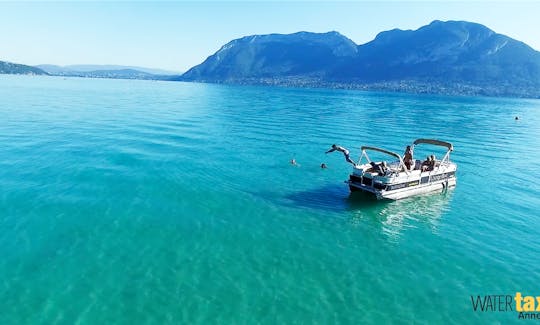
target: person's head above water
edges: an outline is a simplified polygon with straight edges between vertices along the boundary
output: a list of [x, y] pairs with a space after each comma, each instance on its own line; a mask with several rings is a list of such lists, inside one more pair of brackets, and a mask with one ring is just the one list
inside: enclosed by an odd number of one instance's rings
[[332, 144], [332, 146], [331, 147], [335, 149], [337, 146], [336, 144]]

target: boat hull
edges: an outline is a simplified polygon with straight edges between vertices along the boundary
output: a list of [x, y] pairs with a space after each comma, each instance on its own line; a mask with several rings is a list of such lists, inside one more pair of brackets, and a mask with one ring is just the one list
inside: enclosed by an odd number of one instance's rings
[[371, 193], [378, 199], [384, 199], [397, 200], [417, 195], [433, 192], [440, 192], [456, 186], [455, 166], [436, 173], [419, 173], [416, 175], [412, 175], [405, 177], [387, 177], [375, 176], [352, 173], [348, 182], [351, 192], [361, 191]]

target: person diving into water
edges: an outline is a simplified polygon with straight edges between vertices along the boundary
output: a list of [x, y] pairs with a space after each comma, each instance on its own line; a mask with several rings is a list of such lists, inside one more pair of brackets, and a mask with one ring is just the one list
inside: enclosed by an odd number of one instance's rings
[[356, 166], [356, 163], [350, 158], [350, 154], [349, 150], [343, 147], [333, 144], [329, 150], [324, 153], [326, 154], [335, 151], [339, 151], [343, 153], [346, 160], [348, 162], [352, 164], [354, 165], [352, 166]]

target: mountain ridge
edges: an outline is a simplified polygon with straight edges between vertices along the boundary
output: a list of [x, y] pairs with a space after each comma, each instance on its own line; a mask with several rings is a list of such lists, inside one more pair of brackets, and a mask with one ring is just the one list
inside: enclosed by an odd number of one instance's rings
[[230, 41], [200, 64], [189, 69], [180, 79], [188, 81], [247, 84], [386, 90], [428, 93], [531, 97], [540, 98], [540, 53], [524, 43], [493, 31], [484, 25], [463, 21], [445, 21], [436, 20], [415, 30], [394, 29], [380, 32], [372, 41], [359, 45], [337, 32], [252, 35]]
[[6, 61], [0, 61], [0, 74], [14, 74], [37, 75], [48, 75], [48, 73], [38, 68], [26, 65], [14, 63]]
[[42, 64], [40, 65], [36, 65], [35, 67], [39, 68], [51, 74], [72, 73], [82, 73], [87, 72], [106, 71], [129, 70], [134, 70], [149, 74], [158, 75], [178, 75], [182, 72], [177, 72], [160, 69], [149, 68], [136, 66], [112, 65], [103, 65], [81, 64], [61, 66], [57, 65], [47, 64]]
[[115, 65], [75, 65], [61, 66], [44, 64], [36, 66], [50, 74], [55, 76], [74, 77], [97, 78], [126, 79], [157, 80], [169, 80], [177, 76], [180, 73], [174, 73], [169, 71], [139, 67]]

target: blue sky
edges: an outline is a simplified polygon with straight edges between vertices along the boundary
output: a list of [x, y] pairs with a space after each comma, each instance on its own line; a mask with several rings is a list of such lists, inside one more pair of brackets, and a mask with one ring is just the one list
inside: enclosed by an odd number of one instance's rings
[[290, 33], [301, 31], [324, 32], [336, 30], [359, 44], [372, 40], [378, 32], [395, 28], [406, 29], [416, 29], [435, 20], [465, 20], [481, 23], [496, 31], [524, 42], [540, 51], [540, 2], [444, 1], [432, 1], [410, 2], [403, 1], [381, 2], [357, 1], [334, 2], [316, 1], [253, 1], [232, 2], [221, 1], [118, 2], [0, 2], [0, 60], [32, 65], [47, 64], [67, 65], [72, 64], [106, 64], [133, 65], [177, 71], [183, 71], [201, 62], [230, 40], [251, 34]]

